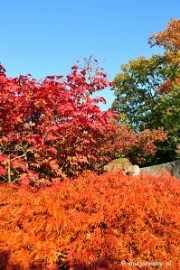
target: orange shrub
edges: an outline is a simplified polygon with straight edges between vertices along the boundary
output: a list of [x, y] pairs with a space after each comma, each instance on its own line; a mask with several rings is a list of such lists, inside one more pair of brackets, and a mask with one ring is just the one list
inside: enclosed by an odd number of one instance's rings
[[[75, 180], [68, 179], [63, 182], [54, 183], [48, 187], [42, 187], [38, 190], [31, 187], [4, 184], [0, 184], [0, 269], [23, 269], [72, 269], [140, 269], [136, 264], [146, 262], [153, 263], [163, 263], [163, 269], [178, 269], [178, 252], [179, 222], [178, 216], [179, 208], [179, 184], [178, 180], [168, 175], [161, 176], [160, 178], [151, 176], [126, 176], [119, 172], [109, 172], [99, 176], [92, 173], [82, 176]], [[156, 269], [153, 265], [143, 267], [143, 269]], [[165, 264], [171, 262], [171, 268]], [[121, 261], [125, 261], [123, 266]]]

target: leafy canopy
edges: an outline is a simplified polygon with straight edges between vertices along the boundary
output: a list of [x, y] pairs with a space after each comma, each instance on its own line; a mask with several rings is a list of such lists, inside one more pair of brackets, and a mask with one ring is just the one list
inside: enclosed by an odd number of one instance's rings
[[76, 65], [72, 67], [71, 73], [64, 78], [63, 76], [47, 76], [42, 82], [38, 82], [29, 75], [16, 78], [8, 78], [2, 65], [0, 67], [0, 179], [9, 182], [21, 180], [24, 183], [46, 182], [50, 180], [62, 179], [67, 176], [76, 176], [85, 170], [95, 170], [103, 165], [109, 158], [107, 152], [99, 153], [97, 146], [102, 144], [103, 140], [108, 140], [109, 136], [116, 131], [114, 127], [109, 120], [117, 116], [111, 111], [102, 112], [97, 104], [100, 102], [106, 102], [103, 97], [93, 98], [91, 94], [101, 90], [112, 84], [106, 80], [106, 75], [103, 70], [97, 68], [89, 78], [89, 62], [85, 58], [85, 65], [83, 69]]
[[180, 130], [179, 119], [180, 111], [179, 107], [180, 99], [180, 64], [180, 40], [179, 36], [180, 30], [180, 20], [171, 19], [171, 20], [164, 31], [152, 36], [149, 40], [150, 46], [163, 46], [165, 50], [163, 55], [153, 55], [148, 59], [143, 56], [138, 57], [136, 60], [130, 60], [128, 63], [121, 66], [122, 72], [115, 77], [113, 90], [115, 95], [115, 99], [112, 105], [112, 109], [116, 111], [119, 115], [119, 122], [125, 123], [134, 128], [138, 132], [148, 129], [163, 127], [168, 134], [168, 140], [159, 146], [159, 157], [155, 162], [162, 161], [163, 156], [167, 158], [165, 161], [172, 160], [178, 157], [177, 149], [179, 144]]

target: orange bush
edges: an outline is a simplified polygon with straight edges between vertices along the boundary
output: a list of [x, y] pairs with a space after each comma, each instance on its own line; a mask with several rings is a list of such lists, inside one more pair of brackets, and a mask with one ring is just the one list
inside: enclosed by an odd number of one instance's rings
[[[72, 269], [140, 269], [131, 263], [156, 262], [163, 263], [163, 269], [178, 269], [178, 252], [179, 222], [178, 216], [179, 206], [179, 189], [178, 180], [168, 175], [158, 177], [148, 176], [126, 176], [119, 172], [109, 172], [98, 176], [92, 173], [82, 176], [75, 180], [68, 179], [63, 182], [54, 183], [48, 187], [41, 187], [39, 190], [31, 187], [4, 184], [0, 185], [0, 270], [21, 269]], [[154, 269], [154, 266], [144, 266], [143, 269]], [[171, 268], [166, 265], [167, 261], [171, 263]], [[122, 261], [126, 262], [122, 266]]]

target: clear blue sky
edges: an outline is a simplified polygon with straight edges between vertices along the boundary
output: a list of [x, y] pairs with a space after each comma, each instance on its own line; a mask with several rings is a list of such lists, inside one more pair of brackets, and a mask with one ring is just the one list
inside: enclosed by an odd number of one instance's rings
[[[159, 53], [159, 49], [151, 49], [147, 43], [147, 41], [151, 34], [164, 30], [171, 17], [179, 20], [180, 14], [180, 0], [0, 0], [0, 61], [7, 70], [7, 75], [11, 77], [17, 76], [21, 74], [25, 75], [29, 73], [35, 78], [39, 80], [48, 75], [65, 75], [70, 72], [70, 67], [83, 58], [88, 57], [92, 54], [101, 62], [111, 81], [120, 71], [120, 65], [126, 63], [131, 59], [136, 59], [140, 54], [150, 58], [152, 53]], [[114, 99], [113, 92], [108, 89], [100, 93], [107, 99], [107, 106], [100, 106], [103, 110], [109, 108]]]

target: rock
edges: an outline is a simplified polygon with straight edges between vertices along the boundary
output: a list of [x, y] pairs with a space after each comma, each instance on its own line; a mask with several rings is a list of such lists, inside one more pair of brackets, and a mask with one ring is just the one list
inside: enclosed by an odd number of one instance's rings
[[138, 165], [129, 165], [125, 171], [126, 174], [139, 175], [140, 171], [140, 169]]
[[119, 162], [116, 160], [112, 160], [112, 161], [105, 165], [104, 167], [104, 171], [122, 171], [126, 174], [138, 175], [140, 173], [140, 169], [138, 165], [133, 165], [127, 160], [124, 162]]

